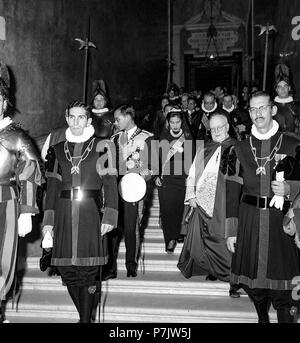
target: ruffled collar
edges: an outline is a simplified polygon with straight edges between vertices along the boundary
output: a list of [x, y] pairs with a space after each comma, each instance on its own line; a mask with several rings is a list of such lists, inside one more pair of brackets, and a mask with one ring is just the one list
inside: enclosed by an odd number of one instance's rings
[[97, 109], [93, 108], [92, 111], [92, 113], [97, 114], [103, 114], [110, 111], [109, 110], [108, 108]]
[[282, 104], [287, 103], [289, 103], [293, 101], [294, 100], [292, 96], [290, 96], [286, 98], [281, 98], [278, 96], [277, 95], [274, 99], [275, 102], [280, 103], [284, 103]]
[[258, 131], [254, 124], [252, 126], [251, 130], [251, 134], [255, 137], [260, 140], [266, 140], [270, 138], [276, 134], [279, 128], [279, 124], [274, 120], [272, 120], [272, 127], [267, 133], [263, 134], [258, 132]]
[[208, 110], [205, 108], [203, 102], [201, 105], [201, 109], [206, 113], [210, 113], [214, 112], [217, 108], [217, 103], [215, 103], [215, 104], [213, 108], [214, 109]]
[[73, 135], [69, 127], [65, 132], [66, 140], [73, 143], [82, 143], [86, 141], [94, 135], [95, 131], [93, 126], [92, 125], [88, 125], [90, 126], [85, 127], [82, 135], [78, 136]]
[[1, 120], [0, 121], [0, 130], [4, 129], [6, 127], [12, 123], [12, 119], [10, 117], [6, 117]]
[[231, 108], [227, 109], [229, 108], [226, 108], [223, 104], [222, 109], [224, 109], [226, 112], [231, 113], [235, 108], [234, 104], [233, 106], [232, 104]]

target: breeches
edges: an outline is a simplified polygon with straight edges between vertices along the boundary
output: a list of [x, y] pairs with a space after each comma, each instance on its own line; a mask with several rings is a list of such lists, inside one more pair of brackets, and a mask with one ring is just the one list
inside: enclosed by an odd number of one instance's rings
[[17, 256], [18, 236], [18, 219], [17, 203], [15, 199], [4, 202], [0, 202], [0, 300], [4, 300], [12, 285], [15, 273], [16, 260]]

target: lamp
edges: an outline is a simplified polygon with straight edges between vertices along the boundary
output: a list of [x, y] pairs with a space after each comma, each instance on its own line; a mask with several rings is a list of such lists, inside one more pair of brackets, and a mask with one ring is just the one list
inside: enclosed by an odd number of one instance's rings
[[[213, 22], [212, 9], [212, 0], [210, 0], [210, 24], [207, 31], [207, 45], [205, 55], [205, 60], [204, 64], [208, 67], [213, 68], [219, 63], [219, 55], [216, 42], [217, 40], [217, 30]], [[213, 44], [215, 51], [215, 53], [209, 51], [211, 44]]]

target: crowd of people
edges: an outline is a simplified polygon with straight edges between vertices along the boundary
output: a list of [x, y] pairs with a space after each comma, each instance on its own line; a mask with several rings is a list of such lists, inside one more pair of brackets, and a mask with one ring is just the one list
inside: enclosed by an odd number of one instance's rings
[[[299, 214], [295, 200], [300, 189], [300, 105], [293, 99], [290, 79], [282, 77], [275, 82], [275, 97], [256, 89], [240, 98], [220, 86], [208, 92], [194, 91], [188, 92], [173, 85], [161, 98], [160, 108], [147, 118], [147, 123], [139, 118], [132, 104], [122, 104], [114, 108], [109, 98], [105, 82], [99, 80], [94, 83], [92, 99], [90, 105], [77, 100], [69, 103], [64, 114], [66, 122], [64, 126], [49, 133], [40, 154], [26, 133], [5, 114], [9, 101], [9, 85], [0, 78], [0, 195], [1, 224], [0, 247], [0, 298], [3, 302], [12, 285], [16, 261], [17, 235], [23, 236], [31, 231], [31, 216], [38, 212], [36, 201], [36, 188], [44, 188], [42, 234], [42, 250], [50, 255], [49, 265], [54, 266], [62, 279], [78, 312], [80, 323], [91, 323], [96, 293], [101, 291], [101, 281], [117, 278], [117, 258], [120, 241], [124, 235], [126, 253], [125, 262], [128, 277], [137, 277], [141, 239], [140, 232], [145, 202], [150, 182], [158, 188], [161, 221], [166, 253], [173, 254], [178, 242], [183, 242], [178, 264], [179, 271], [187, 278], [197, 275], [207, 275], [206, 280], [220, 280], [230, 283], [229, 295], [234, 298], [240, 297], [239, 289], [243, 289], [254, 304], [259, 322], [268, 323], [270, 303], [277, 311], [278, 322], [294, 322], [299, 302], [292, 297], [293, 278], [300, 275], [299, 243]], [[129, 174], [138, 175], [143, 181], [140, 186], [146, 190], [141, 195], [131, 200], [119, 191], [120, 185]], [[6, 320], [2, 309], [2, 323]]]

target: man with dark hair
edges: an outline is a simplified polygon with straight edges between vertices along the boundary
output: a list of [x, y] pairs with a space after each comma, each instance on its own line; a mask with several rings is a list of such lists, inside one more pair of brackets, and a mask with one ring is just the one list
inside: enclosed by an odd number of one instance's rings
[[244, 110], [239, 109], [239, 108], [234, 105], [233, 96], [229, 94], [227, 94], [223, 96], [222, 101], [222, 108], [228, 115], [228, 116], [230, 123], [233, 127], [236, 132], [237, 138], [239, 140], [246, 138], [246, 134], [248, 134], [251, 126], [251, 120], [248, 113]]
[[207, 141], [210, 139], [209, 130], [209, 121], [210, 115], [216, 111], [218, 107], [218, 106], [215, 95], [211, 92], [208, 92], [204, 94], [202, 102], [201, 107], [198, 113], [199, 113], [198, 118], [194, 125], [197, 126], [197, 130], [196, 139], [198, 140], [202, 140]]
[[273, 104], [268, 93], [258, 92], [251, 95], [249, 103], [249, 113], [253, 123], [250, 137], [237, 143], [235, 149], [237, 158], [233, 177], [228, 192], [232, 200], [232, 207], [227, 211], [231, 220], [231, 224], [227, 231], [227, 244], [229, 249], [233, 254], [231, 270], [231, 282], [241, 284], [254, 304], [260, 324], [269, 322], [269, 307], [271, 302], [277, 313], [278, 322], [292, 322], [296, 299], [292, 299], [293, 277], [300, 275], [299, 262], [299, 252], [292, 236], [286, 234], [283, 228], [283, 218], [300, 187], [300, 149], [299, 140], [279, 131], [279, 124], [273, 119], [277, 109]]
[[93, 90], [92, 107], [92, 124], [95, 129], [95, 136], [101, 138], [110, 138], [114, 131], [114, 119], [111, 102], [107, 93], [105, 84], [103, 80], [95, 80], [93, 84], [94, 92]]
[[17, 255], [18, 235], [22, 237], [32, 231], [32, 225], [31, 216], [39, 212], [36, 200], [36, 194], [37, 186], [41, 184], [42, 178], [39, 165], [40, 161], [39, 153], [28, 135], [17, 124], [13, 123], [10, 117], [6, 116], [6, 112], [9, 101], [9, 88], [4, 80], [0, 77], [0, 224], [0, 302], [1, 306], [0, 311], [0, 323], [4, 322], [8, 322], [5, 318], [3, 302], [12, 286], [15, 274], [15, 270]]
[[[79, 101], [73, 101], [66, 109], [66, 121], [68, 125], [65, 135], [65, 140], [49, 148], [46, 158], [46, 166], [47, 186], [43, 224], [43, 231], [44, 237], [54, 234], [53, 247], [51, 265], [56, 266], [78, 311], [80, 318], [80, 323], [87, 323], [91, 322], [92, 311], [96, 289], [99, 289], [97, 281], [99, 271], [101, 272], [101, 267], [107, 263], [108, 258], [106, 238], [106, 234], [117, 226], [118, 208], [118, 197], [116, 176], [112, 174], [100, 163], [106, 152], [103, 144], [101, 149], [102, 140], [94, 136], [95, 131], [91, 123], [91, 113], [89, 107]], [[104, 187], [104, 195], [103, 204], [99, 193], [102, 186]], [[103, 216], [99, 215], [104, 207]]]
[[[119, 174], [119, 183], [123, 176], [129, 173], [135, 173], [141, 175], [147, 181], [151, 179], [152, 175], [156, 174], [155, 165], [149, 164], [156, 161], [151, 160], [151, 141], [153, 141], [153, 134], [138, 128], [135, 122], [135, 109], [130, 105], [125, 104], [118, 107], [114, 112], [115, 122], [119, 132], [112, 136], [111, 140], [114, 142], [117, 149], [117, 163]], [[122, 198], [120, 201], [120, 214], [118, 227], [120, 231], [120, 235], [124, 231], [125, 244], [126, 248], [126, 261], [127, 277], [137, 277], [138, 258], [140, 242], [140, 219], [143, 208], [143, 200], [132, 202], [127, 201]], [[112, 272], [117, 273], [117, 267], [116, 263], [117, 255], [117, 246], [115, 246], [113, 255]]]
[[279, 124], [279, 126], [282, 131], [291, 133], [300, 138], [300, 106], [299, 102], [295, 101], [292, 94], [292, 89], [290, 80], [286, 77], [281, 77], [276, 80], [275, 87], [276, 95], [274, 99], [274, 102], [277, 107], [277, 113], [274, 118]]

